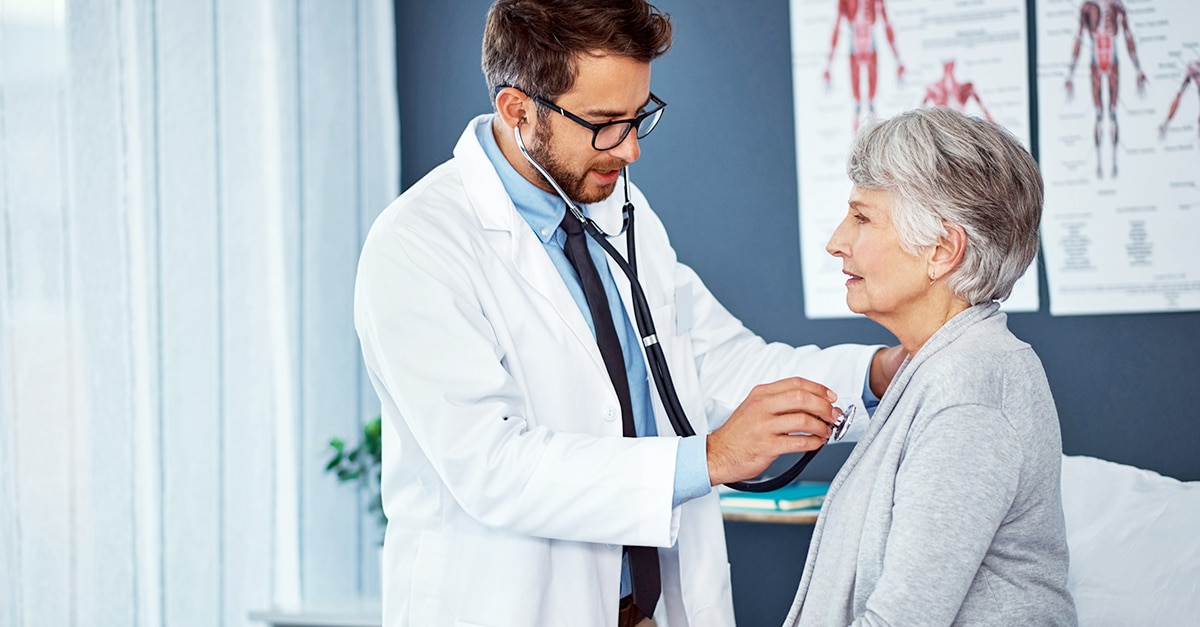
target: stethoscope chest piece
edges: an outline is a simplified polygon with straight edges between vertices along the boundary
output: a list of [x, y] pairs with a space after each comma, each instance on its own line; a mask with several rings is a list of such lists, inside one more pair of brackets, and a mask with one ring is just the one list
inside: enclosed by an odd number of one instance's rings
[[831, 432], [830, 441], [840, 441], [845, 435], [852, 423], [856, 412], [856, 405], [850, 405], [847, 410], [843, 411], [831, 427]]

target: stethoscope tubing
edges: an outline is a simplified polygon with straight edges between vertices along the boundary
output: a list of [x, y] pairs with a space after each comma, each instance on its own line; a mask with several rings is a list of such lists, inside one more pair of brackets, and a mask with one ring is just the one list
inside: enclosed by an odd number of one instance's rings
[[[585, 218], [584, 229], [604, 250], [629, 279], [636, 321], [651, 374], [673, 429], [679, 437], [690, 437], [696, 435], [679, 400], [669, 369], [665, 355], [658, 340], [649, 306], [635, 269], [621, 257], [602, 230], [589, 219]], [[794, 464], [778, 476], [760, 481], [743, 481], [727, 483], [727, 487], [746, 492], [769, 492], [784, 487], [796, 479], [822, 447], [807, 452]], [[627, 200], [628, 225], [627, 244], [631, 257], [634, 246], [632, 235], [634, 216], [632, 203]]]
[[[628, 261], [620, 255], [608, 240], [610, 236], [601, 229], [572, 202], [554, 179], [527, 151], [518, 124], [513, 130], [519, 150], [526, 159], [550, 184], [565, 203], [568, 211], [581, 222], [586, 233], [597, 242], [622, 271], [629, 281], [633, 298], [635, 320], [651, 374], [669, 420], [677, 436], [690, 438], [696, 434], [679, 400], [664, 353], [659, 342], [649, 305], [637, 275], [634, 233], [634, 208], [630, 198], [628, 167], [622, 168], [625, 202], [623, 209], [624, 217], [621, 232], [626, 235]], [[746, 492], [770, 492], [786, 486], [796, 478], [823, 447], [805, 453], [795, 464], [776, 477], [758, 481], [743, 481], [727, 483], [727, 487]]]

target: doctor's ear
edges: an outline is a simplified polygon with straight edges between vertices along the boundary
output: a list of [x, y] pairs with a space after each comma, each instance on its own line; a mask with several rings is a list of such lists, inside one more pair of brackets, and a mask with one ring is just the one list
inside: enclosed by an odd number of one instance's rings
[[532, 111], [534, 104], [530, 98], [518, 89], [507, 87], [500, 90], [496, 96], [496, 108], [497, 114], [506, 125], [511, 128], [528, 122], [528, 113]]

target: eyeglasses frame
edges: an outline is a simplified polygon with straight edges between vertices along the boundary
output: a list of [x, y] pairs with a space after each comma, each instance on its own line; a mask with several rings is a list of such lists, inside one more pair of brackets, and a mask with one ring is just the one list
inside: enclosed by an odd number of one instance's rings
[[[541, 97], [526, 92], [528, 96], [538, 104], [558, 113], [593, 132], [591, 146], [596, 150], [601, 152], [614, 149], [625, 141], [630, 131], [639, 127], [644, 120], [654, 115], [661, 115], [668, 104], [650, 92], [649, 99], [656, 107], [633, 118], [614, 120], [598, 124], [593, 124], [560, 106]], [[597, 146], [597, 142], [600, 131], [609, 126], [613, 126], [624, 123], [629, 125], [618, 141], [611, 146], [602, 149]], [[641, 139], [649, 135], [658, 125], [658, 121], [644, 134], [638, 134], [636, 138]], [[508, 85], [500, 85], [495, 88], [496, 94], [504, 88], [513, 87]]]

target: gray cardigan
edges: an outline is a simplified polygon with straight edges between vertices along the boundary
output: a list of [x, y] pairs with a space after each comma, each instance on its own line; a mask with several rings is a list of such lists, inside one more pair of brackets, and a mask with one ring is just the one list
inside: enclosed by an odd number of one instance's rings
[[1068, 555], [1061, 498], [1061, 440], [1056, 410], [1042, 366], [1034, 351], [1007, 331], [1006, 318], [993, 303], [972, 307], [947, 322], [900, 368], [874, 414], [870, 427], [832, 483], [814, 531], [803, 576], [784, 627], [815, 625], [1076, 625], [1076, 612], [1067, 588]]

